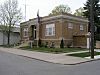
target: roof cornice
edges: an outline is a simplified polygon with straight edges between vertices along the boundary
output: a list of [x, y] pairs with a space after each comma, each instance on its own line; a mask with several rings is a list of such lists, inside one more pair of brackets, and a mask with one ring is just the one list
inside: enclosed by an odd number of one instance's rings
[[60, 15], [48, 17], [43, 17], [41, 21], [53, 20], [58, 19], [68, 19], [75, 20], [83, 22], [88, 22], [88, 19], [84, 18], [71, 15], [67, 15], [63, 14], [65, 15], [62, 14]]

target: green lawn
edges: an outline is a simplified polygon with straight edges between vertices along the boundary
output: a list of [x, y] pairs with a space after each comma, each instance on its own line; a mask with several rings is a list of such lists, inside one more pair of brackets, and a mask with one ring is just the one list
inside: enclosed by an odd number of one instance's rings
[[[89, 57], [90, 55], [90, 53], [88, 52], [83, 52], [85, 53], [81, 53], [69, 54], [69, 56], [82, 57]], [[100, 52], [95, 52], [94, 56], [95, 55], [100, 55]]]
[[0, 47], [9, 48], [11, 48], [15, 46], [13, 45], [8, 45], [10, 46], [6, 45], [0, 45]]
[[76, 48], [48, 48], [42, 47], [38, 48], [34, 47], [35, 48], [31, 48], [28, 46], [24, 47], [21, 47], [20, 49], [32, 51], [37, 51], [41, 52], [54, 53], [66, 53], [71, 52], [82, 51], [86, 51], [88, 49]]

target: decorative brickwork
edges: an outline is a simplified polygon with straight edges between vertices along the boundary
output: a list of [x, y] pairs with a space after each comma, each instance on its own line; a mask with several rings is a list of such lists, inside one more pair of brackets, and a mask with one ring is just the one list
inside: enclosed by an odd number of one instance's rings
[[[84, 18], [71, 15], [72, 14], [60, 14], [52, 16], [41, 17], [40, 20], [41, 21], [39, 27], [39, 35], [38, 40], [40, 37], [42, 44], [46, 44], [48, 41], [48, 45], [49, 45], [53, 42], [54, 45], [55, 43], [55, 47], [60, 47], [60, 44], [62, 38], [64, 41], [64, 46], [67, 47], [70, 45], [72, 47], [85, 47], [87, 46], [86, 41], [87, 43], [86, 39], [87, 40], [85, 35], [86, 35], [88, 31], [87, 32], [88, 27], [87, 29], [88, 20]], [[30, 19], [29, 21], [21, 23], [21, 37], [22, 41], [25, 41], [26, 38], [28, 40], [26, 41], [31, 40], [37, 40], [37, 36], [35, 39], [33, 35], [37, 34], [37, 29], [35, 34], [34, 28], [31, 28], [35, 26], [37, 27], [37, 20], [35, 17], [34, 19]], [[30, 28], [29, 29], [29, 35], [27, 36], [30, 36], [25, 38], [23, 35], [23, 29], [26, 27]], [[50, 26], [46, 28], [46, 25], [51, 25], [52, 24], [54, 28], [55, 26], [54, 30], [53, 28], [50, 28]], [[54, 35], [46, 36], [46, 34], [51, 34], [51, 33]], [[34, 43], [36, 43], [35, 41]], [[69, 25], [70, 24], [72, 25]], [[68, 27], [69, 26], [71, 27]]]

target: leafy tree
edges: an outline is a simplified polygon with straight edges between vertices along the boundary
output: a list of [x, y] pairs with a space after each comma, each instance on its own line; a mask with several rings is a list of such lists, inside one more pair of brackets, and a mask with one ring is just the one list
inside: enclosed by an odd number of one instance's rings
[[[99, 0], [93, 0], [94, 2], [93, 6], [94, 8], [93, 7], [94, 15], [94, 24], [96, 28], [97, 26], [97, 31], [95, 31], [94, 39], [96, 43], [96, 39], [97, 41], [99, 39], [100, 40], [100, 39], [99, 37], [98, 39], [98, 36], [96, 35], [100, 34], [100, 7]], [[85, 12], [83, 12], [84, 14], [83, 15], [87, 18], [88, 18], [89, 21], [90, 21], [90, 6], [91, 4], [90, 5], [90, 0], [87, 0], [87, 1], [84, 8]], [[90, 22], [88, 22], [90, 23], [87, 25], [89, 25], [88, 28], [89, 28], [88, 31], [91, 31], [90, 28], [91, 27]]]
[[20, 23], [20, 22], [22, 18], [21, 10], [19, 9], [18, 8], [18, 4], [17, 0], [7, 0], [1, 5], [0, 6], [0, 21], [1, 25], [4, 25], [4, 29], [6, 33], [7, 31], [8, 41], [8, 45], [10, 45], [10, 35], [12, 26], [16, 25], [16, 24]]
[[64, 42], [62, 38], [60, 45], [60, 48], [64, 48]]
[[[99, 2], [99, 0], [94, 0], [94, 5], [93, 3], [94, 7], [94, 10], [93, 8], [94, 12], [94, 22], [95, 26], [99, 26], [100, 24], [100, 4], [98, 4]], [[84, 8], [85, 12], [83, 12], [84, 14], [82, 15], [89, 19], [90, 22], [90, 1], [91, 0], [87, 0], [86, 4], [83, 5], [85, 5]], [[89, 24], [89, 31], [90, 29], [90, 23]]]
[[56, 6], [49, 15], [55, 15], [61, 13], [71, 13], [71, 10], [69, 6], [67, 5], [58, 5], [60, 6]]
[[78, 16], [82, 16], [83, 17], [84, 8], [80, 7], [79, 9], [76, 9], [74, 15]]

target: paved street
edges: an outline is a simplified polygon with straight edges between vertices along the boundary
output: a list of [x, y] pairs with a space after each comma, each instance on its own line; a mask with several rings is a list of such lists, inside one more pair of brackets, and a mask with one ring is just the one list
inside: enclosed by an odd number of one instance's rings
[[100, 73], [100, 63], [99, 59], [98, 61], [89, 62], [89, 63], [80, 64], [72, 66], [64, 65], [49, 63], [37, 60], [24, 57], [13, 54], [8, 53], [0, 51], [0, 75], [99, 75]]

